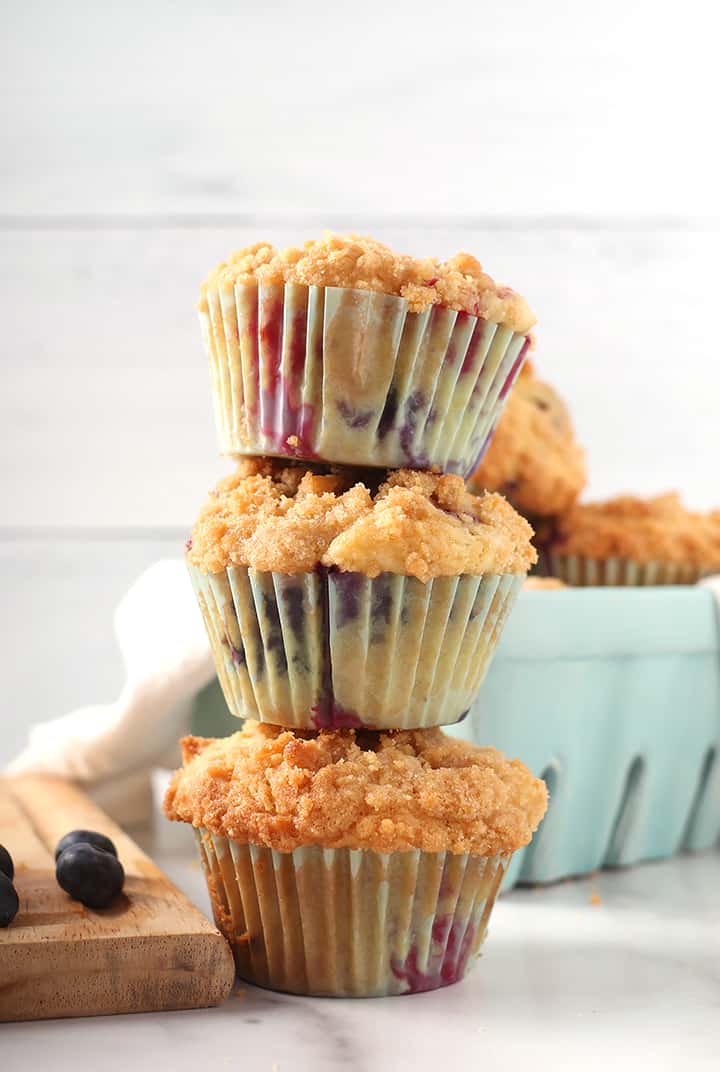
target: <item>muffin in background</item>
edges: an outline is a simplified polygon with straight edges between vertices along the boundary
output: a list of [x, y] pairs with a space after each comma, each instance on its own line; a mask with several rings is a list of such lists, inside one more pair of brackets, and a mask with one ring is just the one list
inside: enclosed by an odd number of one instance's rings
[[499, 495], [471, 496], [459, 476], [415, 472], [371, 473], [315, 471], [269, 459], [242, 460], [236, 474], [223, 480], [211, 495], [194, 528], [186, 558], [215, 659], [219, 679], [232, 714], [284, 726], [320, 729], [334, 726], [397, 729], [456, 723], [470, 709], [525, 574], [536, 559], [530, 525]]
[[536, 378], [530, 365], [527, 361], [511, 393], [486, 453], [469, 482], [472, 489], [497, 491], [506, 496], [523, 515], [532, 518], [551, 517], [565, 512], [572, 506], [585, 486], [587, 478], [584, 451], [577, 443], [567, 407], [552, 387]]
[[183, 739], [183, 768], [174, 775], [164, 806], [169, 819], [190, 823], [196, 830], [216, 923], [232, 947], [240, 977], [262, 986], [301, 994], [335, 996], [374, 996], [420, 992], [451, 984], [465, 976], [481, 949], [494, 901], [512, 853], [529, 842], [547, 807], [547, 787], [517, 760], [505, 760], [501, 753], [447, 737], [439, 730], [378, 734], [341, 730], [309, 734], [248, 722], [240, 732], [222, 740]]
[[572, 585], [610, 585], [631, 586], [694, 583], [703, 576], [720, 570], [720, 517], [717, 512], [705, 514], [687, 510], [675, 492], [647, 499], [623, 496], [604, 502], [577, 505], [555, 521], [552, 532], [544, 541], [545, 559], [551, 574]]
[[431, 468], [468, 475], [477, 464], [523, 362], [534, 317], [526, 302], [509, 288], [497, 285], [472, 255], [461, 253], [444, 262], [399, 255], [370, 238], [330, 235], [281, 252], [264, 242], [237, 251], [211, 273], [201, 288], [199, 312], [210, 368], [217, 429], [222, 453], [275, 456], [358, 466]]
[[533, 575], [526, 578], [522, 586], [522, 590], [560, 590], [568, 587], [564, 582], [555, 577], [546, 577]]

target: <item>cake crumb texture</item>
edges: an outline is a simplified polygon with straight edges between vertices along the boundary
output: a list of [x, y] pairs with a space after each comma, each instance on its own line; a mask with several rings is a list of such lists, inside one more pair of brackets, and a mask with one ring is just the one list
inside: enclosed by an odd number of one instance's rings
[[536, 378], [531, 368], [526, 364], [511, 392], [487, 452], [471, 480], [471, 486], [503, 493], [524, 514], [533, 517], [553, 516], [569, 510], [585, 486], [587, 477], [584, 451], [576, 442], [574, 430], [567, 407], [551, 386]]
[[225, 289], [244, 285], [296, 283], [309, 286], [338, 287], [379, 292], [406, 298], [410, 312], [421, 312], [435, 304], [468, 313], [505, 326], [518, 333], [526, 333], [535, 324], [535, 317], [524, 299], [508, 287], [496, 284], [474, 257], [466, 253], [459, 253], [446, 261], [397, 254], [378, 241], [365, 237], [327, 234], [321, 239], [307, 241], [302, 247], [290, 247], [280, 251], [267, 243], [259, 243], [239, 249], [212, 271], [201, 288], [200, 309], [206, 308], [207, 289]]
[[210, 496], [192, 532], [188, 560], [204, 573], [217, 573], [233, 565], [289, 574], [311, 571], [320, 565], [375, 577], [383, 571], [415, 577], [423, 581], [440, 575], [525, 573], [538, 557], [531, 543], [532, 527], [498, 494], [471, 495], [460, 476], [403, 470], [393, 471], [374, 493], [352, 470], [318, 472], [274, 459], [243, 459], [236, 473], [222, 480]]
[[438, 729], [375, 734], [350, 729], [304, 733], [247, 720], [240, 732], [219, 740], [186, 737], [182, 742], [184, 767], [174, 775], [165, 800], [165, 815], [238, 842], [264, 845], [285, 853], [302, 846], [365, 849], [383, 853], [413, 850], [489, 855], [511, 852], [527, 844], [547, 808], [547, 787], [518, 760], [506, 760], [500, 752], [448, 737]]
[[676, 493], [668, 493], [652, 498], [645, 499], [627, 495], [603, 502], [576, 505], [557, 521], [549, 549], [555, 553], [600, 559], [617, 558], [629, 559], [640, 563], [659, 562], [690, 564], [704, 570], [720, 568], [720, 515], [716, 512], [705, 514], [687, 510]]

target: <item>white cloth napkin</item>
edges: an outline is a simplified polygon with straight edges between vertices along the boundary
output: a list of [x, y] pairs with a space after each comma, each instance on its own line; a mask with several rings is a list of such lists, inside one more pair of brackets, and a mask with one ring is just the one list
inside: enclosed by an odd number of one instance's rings
[[8, 775], [30, 772], [55, 774], [83, 784], [98, 803], [119, 822], [130, 826], [148, 819], [151, 805], [150, 772], [156, 766], [178, 766], [178, 739], [189, 727], [193, 698], [216, 674], [206, 634], [183, 560], [168, 559], [158, 562], [139, 577], [117, 607], [114, 618], [115, 633], [125, 666], [126, 682], [118, 699], [108, 706], [89, 706], [31, 728], [28, 745], [7, 769]]

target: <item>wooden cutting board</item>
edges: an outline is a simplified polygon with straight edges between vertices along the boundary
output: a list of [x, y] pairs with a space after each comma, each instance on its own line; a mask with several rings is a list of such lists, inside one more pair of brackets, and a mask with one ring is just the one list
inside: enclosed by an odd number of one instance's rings
[[[59, 779], [30, 776], [0, 780], [0, 843], [6, 845], [15, 862], [15, 884], [21, 904], [18, 914], [8, 929], [0, 929], [0, 1021], [24, 1020], [203, 1007], [220, 1004], [230, 992], [234, 976], [233, 958], [222, 936], [153, 863], [148, 856], [78, 789]], [[97, 830], [113, 839], [126, 873], [124, 892], [113, 906], [93, 911], [70, 899], [55, 882], [54, 846], [65, 833], [78, 828]]]

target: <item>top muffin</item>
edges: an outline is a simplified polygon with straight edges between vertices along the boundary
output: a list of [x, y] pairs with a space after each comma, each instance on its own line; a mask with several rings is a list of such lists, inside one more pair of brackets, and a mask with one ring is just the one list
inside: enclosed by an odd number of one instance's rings
[[578, 446], [567, 407], [551, 386], [536, 378], [527, 362], [511, 393], [486, 455], [472, 477], [471, 486], [502, 492], [524, 515], [538, 518], [554, 516], [565, 512], [573, 505], [586, 483], [585, 452]]
[[332, 287], [378, 292], [404, 298], [411, 312], [422, 312], [434, 305], [440, 305], [506, 326], [525, 335], [537, 321], [525, 299], [508, 287], [497, 284], [482, 268], [476, 258], [467, 253], [458, 253], [447, 261], [397, 254], [380, 242], [367, 237], [326, 234], [322, 239], [309, 240], [302, 246], [277, 250], [269, 243], [258, 243], [237, 250], [211, 272], [201, 288], [201, 308], [207, 307], [207, 294], [210, 289], [259, 284], [272, 285], [291, 283], [307, 286]]
[[235, 474], [221, 481], [206, 503], [193, 530], [188, 553], [189, 562], [205, 573], [217, 573], [234, 564], [287, 574], [311, 571], [320, 565], [377, 577], [382, 571], [411, 576], [427, 582], [431, 577], [471, 574], [525, 573], [536, 560], [530, 525], [498, 494], [472, 495], [458, 476], [406, 471], [391, 472], [374, 492], [352, 472], [320, 473], [268, 459], [243, 459]]
[[467, 476], [477, 464], [523, 362], [534, 317], [526, 302], [510, 288], [497, 285], [470, 254], [459, 254], [445, 262], [396, 254], [381, 243], [365, 238], [331, 236], [279, 252], [267, 243], [240, 249], [211, 273], [202, 288], [199, 312], [210, 365], [216, 419], [222, 452], [230, 454], [268, 455], [338, 464], [390, 468], [438, 469]]

